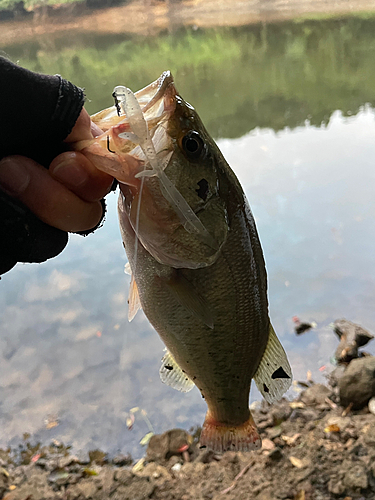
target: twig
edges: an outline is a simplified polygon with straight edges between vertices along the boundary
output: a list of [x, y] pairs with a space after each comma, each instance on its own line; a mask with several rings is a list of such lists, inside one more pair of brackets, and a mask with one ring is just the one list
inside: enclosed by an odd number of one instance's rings
[[348, 415], [351, 410], [353, 406], [353, 402], [351, 402], [348, 406], [348, 407], [343, 410], [345, 411], [343, 411], [341, 416], [344, 417]]
[[221, 490], [221, 494], [225, 494], [233, 490], [238, 480], [249, 470], [251, 466], [255, 464], [255, 462], [253, 459], [250, 463], [245, 466], [235, 478], [233, 482], [229, 487], [222, 491]]
[[332, 401], [332, 400], [327, 397], [326, 396], [325, 401], [331, 408], [331, 409], [335, 409], [337, 408], [337, 404]]

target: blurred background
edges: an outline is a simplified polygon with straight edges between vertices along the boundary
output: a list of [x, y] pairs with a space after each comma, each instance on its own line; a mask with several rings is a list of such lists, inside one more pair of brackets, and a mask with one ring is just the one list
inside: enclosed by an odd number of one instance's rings
[[[136, 91], [157, 78], [166, 69], [172, 70], [180, 94], [195, 107], [244, 187], [256, 220], [268, 270], [270, 311], [273, 324], [288, 353], [296, 379], [304, 380], [308, 369], [317, 383], [333, 369], [332, 356], [338, 343], [329, 324], [342, 316], [375, 331], [375, 119], [375, 11], [371, 11], [372, 2], [340, 0], [330, 6], [319, 0], [282, 2], [278, 0], [224, 1], [147, 0], [143, 1], [91, 0], [64, 3], [0, 0], [0, 53], [34, 71], [60, 75], [85, 89], [90, 114], [113, 104], [111, 96], [114, 86], [123, 84]], [[137, 458], [143, 453], [139, 441], [149, 429], [145, 413], [156, 433], [175, 427], [190, 428], [203, 422], [206, 406], [197, 389], [184, 395], [160, 383], [158, 372], [164, 346], [141, 311], [130, 324], [127, 319], [128, 276], [123, 273], [127, 259], [122, 246], [116, 215], [117, 193], [107, 196], [108, 214], [104, 226], [86, 239], [72, 234], [67, 248], [56, 258], [43, 264], [19, 264], [2, 278], [0, 285], [0, 446], [17, 445], [26, 431], [33, 440], [48, 443], [52, 438], [73, 446], [76, 453], [99, 447], [111, 454], [130, 451]], [[293, 315], [318, 326], [302, 336], [295, 336]], [[144, 412], [136, 411], [133, 430], [127, 428], [126, 419], [134, 406]], [[22, 96], [15, 96], [15, 110], [22, 121]], [[253, 387], [250, 400], [261, 399]]]

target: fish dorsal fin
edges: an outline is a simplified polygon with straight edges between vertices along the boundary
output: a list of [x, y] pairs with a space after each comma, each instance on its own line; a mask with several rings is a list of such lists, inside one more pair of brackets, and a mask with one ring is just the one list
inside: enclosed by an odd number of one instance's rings
[[128, 305], [128, 321], [131, 322], [134, 318], [139, 309], [142, 309], [141, 303], [139, 297], [138, 289], [133, 275], [132, 274], [131, 281], [129, 290]]
[[201, 296], [194, 286], [178, 271], [176, 271], [175, 276], [167, 281], [166, 284], [171, 292], [178, 302], [194, 316], [200, 320], [210, 328], [214, 329], [214, 315], [212, 309], [205, 299], [205, 298]]
[[292, 381], [292, 371], [285, 352], [270, 323], [268, 343], [256, 373], [253, 378], [259, 390], [266, 401], [272, 403], [280, 398], [290, 386]]
[[184, 373], [168, 350], [162, 359], [162, 365], [159, 371], [162, 382], [171, 387], [182, 392], [189, 392], [194, 386], [194, 384], [190, 378]]

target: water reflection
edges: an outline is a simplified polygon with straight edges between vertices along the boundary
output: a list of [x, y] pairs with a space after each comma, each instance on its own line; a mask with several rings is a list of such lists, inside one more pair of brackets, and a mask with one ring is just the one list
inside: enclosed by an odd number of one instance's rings
[[[289, 354], [296, 378], [304, 378], [308, 367], [318, 381], [324, 376], [317, 369], [328, 362], [337, 344], [328, 324], [342, 315], [374, 331], [375, 210], [374, 191], [375, 130], [374, 111], [366, 102], [373, 103], [375, 63], [372, 55], [375, 39], [366, 21], [347, 20], [346, 24], [328, 24], [328, 30], [310, 24], [257, 27], [218, 33], [216, 42], [225, 52], [212, 61], [200, 54], [194, 64], [182, 59], [182, 45], [173, 53], [166, 48], [162, 58], [149, 67], [152, 43], [160, 51], [168, 37], [141, 43], [137, 49], [134, 41], [127, 41], [129, 52], [123, 68], [119, 68], [122, 50], [107, 46], [109, 60], [100, 57], [100, 49], [66, 48], [53, 56], [38, 49], [28, 61], [19, 58], [22, 64], [49, 72], [58, 72], [86, 86], [88, 96], [93, 96], [92, 111], [108, 104], [111, 89], [127, 75], [134, 89], [152, 80], [167, 66], [174, 68], [181, 93], [191, 100], [216, 136], [222, 136], [219, 146], [242, 182], [255, 215], [264, 250], [270, 282], [270, 309], [274, 325]], [[126, 412], [135, 405], [145, 409], [157, 433], [178, 425], [187, 428], [203, 421], [205, 406], [197, 390], [182, 395], [159, 382], [158, 369], [164, 346], [141, 312], [130, 325], [127, 320], [127, 298], [128, 278], [123, 271], [126, 258], [121, 245], [116, 214], [116, 195], [108, 196], [108, 218], [102, 229], [85, 239], [74, 235], [64, 253], [43, 265], [19, 265], [3, 278], [0, 289], [0, 445], [17, 442], [25, 430], [42, 441], [56, 438], [81, 449], [101, 447], [111, 452], [121, 449], [140, 455], [138, 441], [148, 430], [140, 419], [130, 433], [125, 427]], [[318, 329], [298, 338], [294, 336], [291, 317], [295, 315], [318, 322]], [[184, 34], [180, 40], [210, 50], [214, 33]], [[136, 70], [134, 50], [144, 55], [150, 50], [149, 59]], [[57, 416], [60, 425], [47, 431], [44, 419]], [[356, 37], [355, 49], [348, 41]], [[317, 128], [322, 120], [329, 125]]]

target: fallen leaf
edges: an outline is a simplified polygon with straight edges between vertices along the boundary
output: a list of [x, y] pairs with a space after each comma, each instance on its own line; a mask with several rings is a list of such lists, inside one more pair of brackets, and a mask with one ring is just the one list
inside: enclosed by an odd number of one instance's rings
[[293, 401], [295, 402], [290, 402], [289, 404], [292, 409], [303, 408], [305, 408], [305, 404], [303, 402], [299, 402]]
[[129, 430], [131, 430], [133, 427], [135, 420], [134, 413], [130, 413], [130, 416], [126, 418], [126, 424]]
[[294, 436], [281, 435], [281, 439], [289, 446], [293, 446], [296, 442], [301, 436], [300, 432], [293, 435]]
[[294, 496], [294, 500], [305, 500], [305, 490], [301, 490]]
[[4, 476], [9, 477], [9, 474], [6, 469], [2, 468], [0, 468], [0, 471]]
[[97, 476], [98, 474], [98, 472], [93, 469], [88, 468], [84, 468], [82, 472], [88, 476]]
[[145, 461], [145, 458], [142, 458], [133, 466], [132, 471], [133, 473], [141, 471], [143, 469]]
[[329, 425], [323, 429], [325, 433], [330, 433], [335, 432], [333, 433], [340, 432], [340, 427], [336, 424], [331, 424], [333, 425]]
[[148, 432], [140, 441], [140, 445], [143, 446], [147, 445], [149, 442], [151, 438], [154, 434], [153, 432]]
[[16, 485], [10, 485], [9, 488], [10, 491], [14, 491], [16, 489]]
[[289, 459], [293, 466], [295, 466], [297, 468], [303, 468], [307, 465], [304, 462], [296, 457], [292, 456], [290, 456]]

